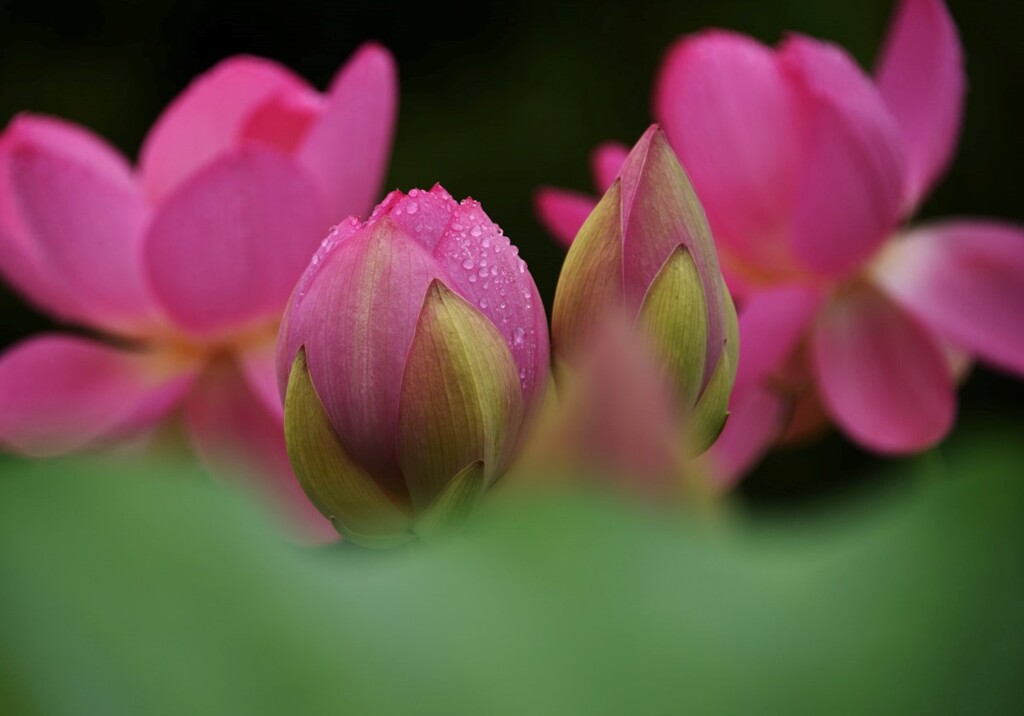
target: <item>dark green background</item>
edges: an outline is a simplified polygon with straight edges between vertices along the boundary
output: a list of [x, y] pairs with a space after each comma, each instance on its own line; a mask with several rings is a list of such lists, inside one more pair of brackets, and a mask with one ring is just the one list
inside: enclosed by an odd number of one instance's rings
[[[706, 26], [732, 27], [773, 43], [789, 29], [835, 40], [870, 68], [894, 4], [886, 0], [821, 2], [817, 0], [674, 0], [670, 2], [560, 3], [552, 0], [451, 6], [432, 3], [370, 2], [275, 3], [153, 0], [147, 3], [34, 1], [0, 5], [0, 121], [23, 109], [63, 116], [88, 126], [134, 157], [143, 135], [164, 105], [194, 76], [224, 57], [241, 51], [276, 58], [323, 87], [359, 42], [373, 37], [397, 54], [401, 79], [401, 107], [388, 187], [408, 188], [442, 182], [455, 196], [473, 195], [520, 246], [549, 304], [563, 254], [535, 221], [531, 203], [536, 186], [547, 183], [589, 190], [588, 153], [597, 142], [611, 138], [631, 143], [650, 122], [650, 88], [660, 58], [674, 38]], [[1020, 221], [1021, 81], [1024, 69], [1020, 2], [988, 0], [950, 2], [966, 48], [970, 86], [964, 131], [954, 167], [923, 209], [922, 216], [991, 215]], [[812, 448], [775, 455], [743, 486], [743, 495], [760, 504], [789, 504], [862, 485], [874, 461], [835, 435]], [[980, 369], [971, 377], [962, 395], [962, 423], [990, 420], [1020, 424], [1024, 392], [1017, 383]], [[0, 287], [0, 347], [52, 325]]]

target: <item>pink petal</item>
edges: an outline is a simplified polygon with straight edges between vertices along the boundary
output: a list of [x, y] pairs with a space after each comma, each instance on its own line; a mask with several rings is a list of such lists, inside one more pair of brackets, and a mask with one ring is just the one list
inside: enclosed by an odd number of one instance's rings
[[78, 127], [48, 118], [21, 115], [10, 124], [0, 142], [0, 266], [6, 278], [33, 302], [67, 320], [128, 333], [156, 320], [156, 308], [143, 281], [138, 247], [146, 211], [123, 158], [100, 139]]
[[291, 469], [285, 446], [282, 412], [268, 412], [265, 402], [253, 392], [237, 368], [227, 360], [211, 367], [188, 399], [186, 406], [186, 420], [190, 438], [196, 452], [214, 475], [233, 482], [261, 497], [288, 527], [293, 535], [307, 542], [324, 543], [337, 539], [337, 534], [326, 519], [315, 509], [303, 492]]
[[237, 146], [252, 112], [282, 93], [310, 91], [309, 85], [286, 68], [272, 61], [248, 56], [239, 56], [226, 59], [194, 80], [164, 111], [153, 126], [142, 145], [139, 161], [143, 189], [149, 199], [156, 201], [166, 196], [184, 180], [220, 154]]
[[158, 353], [129, 352], [87, 339], [51, 333], [19, 343], [0, 358], [0, 442], [20, 452], [36, 456], [45, 456], [75, 451], [155, 424], [173, 408], [193, 382], [195, 368], [177, 363]]
[[275, 151], [251, 146], [221, 156], [187, 181], [158, 208], [145, 239], [144, 260], [154, 292], [170, 316], [183, 330], [206, 339], [251, 328], [253, 324], [277, 320], [282, 312], [293, 287], [320, 242], [328, 224], [320, 197], [294, 163]]
[[721, 251], [731, 252], [764, 269], [789, 269], [793, 263], [786, 240], [797, 184], [801, 142], [801, 126], [795, 94], [771, 49], [748, 37], [724, 31], [710, 31], [684, 38], [671, 48], [660, 69], [655, 88], [654, 112], [694, 185]]
[[[436, 184], [430, 191], [413, 189], [406, 195], [397, 191], [391, 193], [373, 213], [383, 215], [386, 211], [388, 216], [410, 236], [414, 238], [429, 251], [433, 251], [443, 237], [447, 228], [459, 210], [459, 205], [442, 186]], [[464, 230], [468, 231], [470, 227], [466, 226]]]
[[296, 150], [315, 121], [319, 119], [324, 107], [324, 102], [320, 95], [312, 89], [296, 88], [282, 91], [268, 99], [251, 111], [241, 129], [241, 138], [277, 148], [288, 155]]
[[638, 338], [631, 320], [612, 310], [588, 334], [577, 357], [573, 378], [560, 393], [556, 408], [546, 414], [547, 420], [536, 433], [532, 447], [535, 459], [549, 470], [553, 466], [564, 474], [586, 475], [588, 479], [610, 480], [631, 492], [659, 498], [676, 496], [680, 487], [679, 477], [685, 466], [684, 424], [657, 362], [644, 341]]
[[593, 152], [591, 158], [591, 166], [598, 192], [604, 194], [618, 176], [621, 168], [629, 152], [629, 148], [620, 143], [610, 142], [599, 145]]
[[400, 387], [407, 355], [428, 286], [434, 278], [446, 279], [430, 252], [400, 228], [390, 216], [383, 216], [368, 228], [338, 244], [309, 267], [293, 297], [279, 335], [277, 368], [279, 388], [283, 396], [295, 354], [304, 346], [312, 381], [324, 404], [324, 408], [349, 454], [363, 467], [399, 492], [404, 489], [395, 455]]
[[298, 159], [318, 184], [326, 197], [329, 216], [338, 221], [352, 215], [365, 217], [378, 197], [389, 157], [397, 109], [397, 71], [391, 54], [384, 47], [371, 43], [362, 46], [338, 73], [329, 89], [323, 114], [311, 128], [298, 150]]
[[734, 391], [729, 406], [729, 415], [722, 433], [708, 452], [699, 461], [706, 466], [715, 482], [725, 489], [735, 484], [758, 463], [782, 434], [791, 413], [791, 403], [774, 391], [764, 386], [756, 385], [742, 392]]
[[740, 356], [733, 393], [741, 393], [765, 379], [785, 362], [806, 334], [821, 303], [820, 292], [812, 288], [800, 286], [785, 286], [756, 293], [746, 300], [739, 312]]
[[505, 340], [516, 363], [528, 411], [536, 406], [546, 390], [550, 356], [546, 315], [537, 288], [518, 251], [498, 226], [487, 217], [478, 202], [468, 199], [455, 207], [451, 222], [434, 250], [434, 255], [449, 277], [445, 283], [488, 317]]
[[954, 221], [920, 228], [891, 243], [877, 266], [876, 276], [887, 292], [898, 302], [946, 339], [1005, 369], [1024, 375], [1024, 228], [991, 221]]
[[535, 208], [542, 225], [561, 243], [567, 247], [573, 242], [577, 232], [598, 202], [592, 197], [578, 192], [546, 187], [538, 190], [535, 196]]
[[867, 448], [884, 453], [908, 453], [925, 449], [940, 441], [952, 426], [955, 412], [955, 388], [947, 361], [934, 336], [880, 293], [868, 286], [861, 286], [837, 297], [820, 318], [813, 337], [813, 362], [821, 395], [827, 411], [848, 434]]
[[283, 418], [283, 404], [278, 388], [276, 366], [276, 335], [275, 337], [247, 348], [239, 354], [237, 358], [241, 372], [247, 383], [251, 392], [263, 402], [265, 410], [270, 414]]
[[842, 275], [861, 266], [886, 239], [902, 212], [903, 158], [898, 127], [870, 80], [840, 48], [797, 35], [786, 41], [780, 51], [780, 61], [800, 95], [805, 146], [792, 233], [793, 249], [798, 258], [813, 269], [831, 275]]
[[902, 0], [893, 20], [876, 72], [879, 91], [898, 122], [907, 160], [904, 193], [905, 202], [910, 208], [917, 203], [948, 165], [953, 155], [962, 118], [966, 82], [963, 65], [963, 55], [956, 26], [942, 0]]

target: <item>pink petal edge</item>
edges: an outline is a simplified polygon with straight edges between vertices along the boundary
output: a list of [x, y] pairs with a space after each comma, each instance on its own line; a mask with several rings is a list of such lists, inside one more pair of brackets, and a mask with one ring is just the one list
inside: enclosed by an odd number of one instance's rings
[[895, 13], [878, 62], [876, 81], [881, 94], [898, 123], [907, 158], [904, 192], [905, 205], [908, 211], [916, 205], [950, 163], [954, 153], [962, 119], [966, 82], [963, 54], [956, 26], [943, 0], [903, 0]]
[[929, 448], [942, 439], [952, 426], [955, 415], [955, 387], [947, 360], [935, 336], [881, 293], [869, 286], [861, 286], [836, 298], [820, 317], [813, 336], [812, 361], [824, 406], [834, 420], [854, 439], [869, 449], [882, 453], [911, 453]]
[[88, 339], [58, 334], [44, 334], [19, 343], [0, 357], [0, 442], [19, 452], [34, 456], [47, 456], [72, 452], [146, 428], [156, 423], [174, 407], [190, 388], [194, 380], [196, 367], [173, 363], [159, 353], [128, 352]]
[[997, 366], [1024, 377], [1024, 227], [987, 220], [955, 220], [916, 228], [907, 235], [892, 241], [874, 268], [876, 280], [892, 298], [947, 340]]
[[146, 197], [154, 202], [162, 200], [188, 178], [222, 153], [238, 146], [251, 113], [282, 92], [293, 91], [312, 91], [307, 83], [285, 67], [270, 60], [248, 56], [237, 56], [226, 59], [193, 80], [167, 107], [157, 119], [143, 142], [139, 158], [140, 180]]

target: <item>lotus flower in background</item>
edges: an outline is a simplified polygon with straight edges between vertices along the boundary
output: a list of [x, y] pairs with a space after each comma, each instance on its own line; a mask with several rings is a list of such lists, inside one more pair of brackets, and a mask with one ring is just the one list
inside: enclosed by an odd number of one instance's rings
[[[957, 219], [906, 229], [903, 225], [950, 162], [959, 130], [965, 84], [959, 39], [953, 22], [941, 0], [904, 0], [898, 7], [873, 80], [840, 48], [800, 35], [789, 37], [776, 50], [731, 31], [708, 31], [684, 38], [671, 48], [658, 74], [654, 112], [692, 179], [714, 233], [724, 274], [740, 309], [741, 354], [729, 423], [710, 457], [725, 484], [736, 479], [781, 437], [806, 434], [831, 421], [864, 447], [885, 454], [923, 450], [941, 440], [954, 422], [956, 382], [953, 356], [973, 355], [996, 367], [1024, 375], [1024, 338], [1019, 318], [1024, 312], [1024, 234], [1020, 227], [985, 219]], [[568, 224], [564, 201], [555, 210]]]
[[285, 68], [268, 60], [246, 57], [229, 58], [195, 80], [161, 115], [144, 141], [136, 170], [106, 143], [84, 129], [57, 119], [31, 115], [16, 116], [0, 138], [0, 272], [26, 299], [61, 321], [95, 331], [98, 337], [56, 332], [28, 339], [0, 357], [0, 443], [31, 456], [59, 454], [103, 444], [152, 426], [181, 405], [194, 449], [217, 471], [241, 461], [276, 499], [315, 532], [326, 526], [308, 506], [288, 466], [273, 364], [277, 326], [293, 286], [333, 220], [370, 210], [384, 176], [393, 130], [397, 91], [394, 61], [384, 48], [367, 44], [342, 69], [324, 95]]
[[428, 534], [468, 510], [511, 463], [526, 424], [542, 403], [548, 380], [549, 348], [546, 317], [536, 287], [516, 249], [473, 199], [457, 202], [437, 184], [429, 191], [391, 192], [364, 224], [353, 218], [337, 226], [326, 239], [296, 287], [281, 327], [277, 365], [279, 387], [284, 400], [287, 442], [294, 469], [311, 500], [348, 539], [368, 545], [385, 546]]
[[625, 159], [620, 173], [585, 221], [570, 248], [557, 286], [552, 317], [552, 337], [559, 368], [574, 369], [595, 333], [613, 314], [623, 314], [638, 327], [642, 340], [646, 340], [658, 365], [665, 371], [677, 408], [677, 417], [688, 429], [678, 438], [695, 453], [702, 452], [715, 441], [727, 417], [726, 407], [735, 375], [737, 361], [736, 314], [718, 266], [715, 249], [703, 211], [684, 172], [657, 124], [648, 129]]

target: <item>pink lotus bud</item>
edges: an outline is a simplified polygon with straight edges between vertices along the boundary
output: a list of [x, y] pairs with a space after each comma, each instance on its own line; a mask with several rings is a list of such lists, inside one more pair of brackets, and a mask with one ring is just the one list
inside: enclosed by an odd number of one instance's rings
[[296, 287], [280, 331], [277, 362], [279, 386], [285, 398], [286, 437], [293, 467], [309, 497], [342, 534], [359, 543], [382, 545], [405, 541], [461, 514], [505, 471], [514, 455], [525, 422], [542, 400], [548, 378], [549, 348], [545, 314], [534, 283], [516, 249], [473, 199], [456, 202], [439, 184], [429, 191], [392, 192], [363, 224], [352, 218], [332, 230]]
[[657, 124], [647, 131], [626, 158], [619, 175], [587, 219], [570, 247], [556, 292], [552, 322], [554, 346], [561, 364], [573, 367], [597, 326], [613, 311], [623, 310], [634, 320], [668, 374], [680, 412], [689, 425], [688, 435], [680, 437], [699, 454], [712, 444], [723, 427], [736, 370], [738, 343], [735, 309], [720, 273], [715, 247], [703, 211], [687, 177]]

